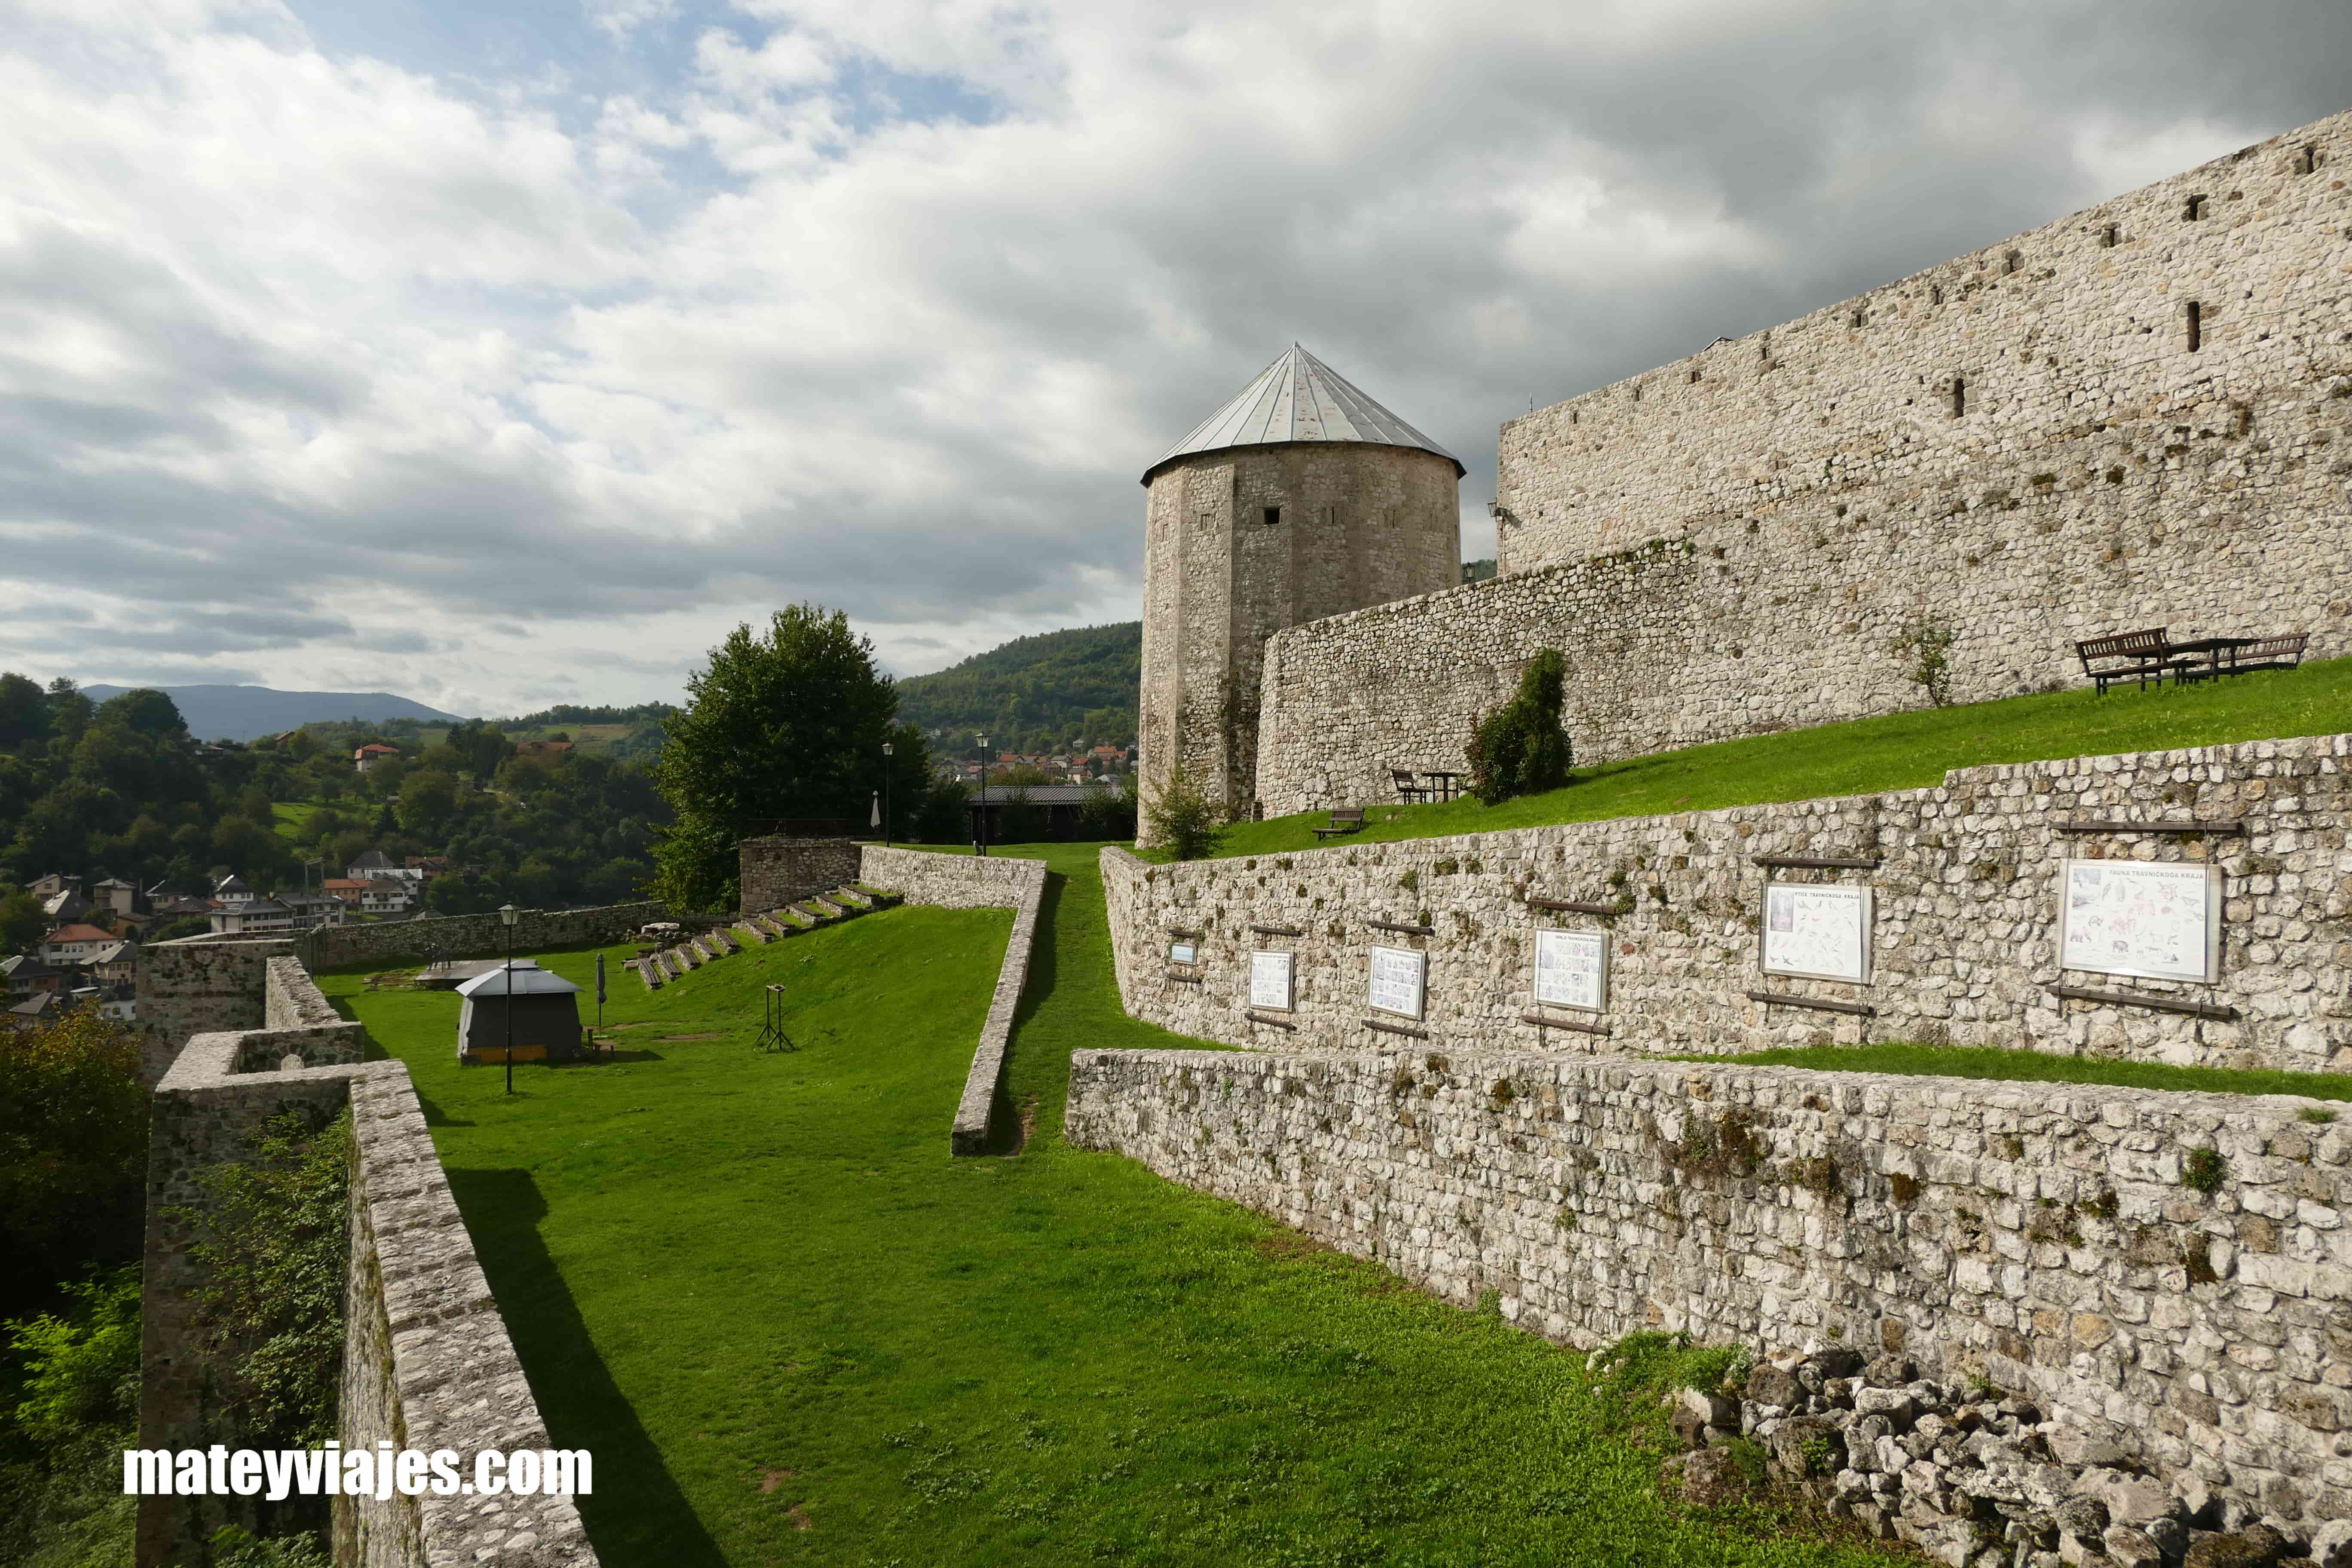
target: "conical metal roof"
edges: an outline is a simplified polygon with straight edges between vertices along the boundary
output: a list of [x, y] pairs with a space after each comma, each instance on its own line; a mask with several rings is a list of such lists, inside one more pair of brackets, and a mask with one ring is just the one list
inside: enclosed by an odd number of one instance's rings
[[1171, 460], [1191, 455], [1244, 446], [1308, 442], [1352, 442], [1418, 448], [1453, 461], [1459, 476], [1467, 472], [1458, 458], [1386, 409], [1295, 342], [1236, 395], [1154, 462], [1142, 477], [1145, 484]]

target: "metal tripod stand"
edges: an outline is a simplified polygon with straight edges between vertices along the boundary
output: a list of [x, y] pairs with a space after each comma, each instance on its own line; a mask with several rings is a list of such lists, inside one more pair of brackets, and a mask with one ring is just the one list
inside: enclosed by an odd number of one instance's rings
[[797, 1046], [783, 1028], [783, 985], [772, 984], [764, 987], [763, 1026], [754, 1049], [762, 1052], [797, 1051]]

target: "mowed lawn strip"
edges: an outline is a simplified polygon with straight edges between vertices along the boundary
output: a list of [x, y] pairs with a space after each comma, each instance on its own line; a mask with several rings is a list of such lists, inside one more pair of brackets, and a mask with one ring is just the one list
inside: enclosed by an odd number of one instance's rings
[[[1661, 1350], [1643, 1387], [1595, 1387], [1572, 1352], [1407, 1289], [1377, 1267], [1317, 1249], [1263, 1218], [1162, 1182], [1123, 1158], [1068, 1150], [1058, 1134], [1071, 1048], [1184, 1043], [1118, 1011], [1093, 846], [1055, 846], [1038, 953], [1007, 1070], [1036, 1128], [1017, 1157], [950, 1162], [946, 1133], [1011, 921], [1004, 911], [887, 910], [726, 959], [651, 995], [614, 962], [609, 1020], [629, 1044], [613, 1066], [520, 1068], [510, 1101], [499, 1068], [454, 1066], [455, 996], [367, 988], [358, 973], [325, 983], [417, 1077], [443, 1161], [557, 1442], [596, 1452], [598, 1489], [581, 1507], [611, 1568], [704, 1563], [1857, 1564], [1884, 1561], [1863, 1546], [1819, 1543], [1745, 1509], [1686, 1517], [1654, 1490]], [[761, 985], [784, 983], [795, 1054], [755, 1055]], [[593, 952], [542, 960], [584, 984]]]
[[[1373, 798], [1339, 803], [1372, 807], [1366, 828], [1329, 843], [1405, 839], [1931, 786], [1954, 768], [2339, 732], [2352, 727], [2352, 658], [2184, 687], [2116, 688], [2102, 698], [2086, 688], [1937, 710], [1924, 710], [1699, 746], [1580, 770], [1570, 786], [1486, 807], [1472, 798], [1424, 805], [1382, 805], [1393, 793], [1383, 784]], [[1219, 848], [1220, 857], [1278, 853], [1317, 847], [1310, 827], [1329, 823], [1328, 812], [1316, 811], [1234, 826]], [[1467, 767], [1454, 758], [1398, 757], [1395, 765]]]

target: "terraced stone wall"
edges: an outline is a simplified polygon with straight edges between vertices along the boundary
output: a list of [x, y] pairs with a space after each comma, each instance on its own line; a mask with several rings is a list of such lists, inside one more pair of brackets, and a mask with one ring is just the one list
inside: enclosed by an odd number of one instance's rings
[[1257, 1210], [1466, 1307], [1490, 1295], [1519, 1326], [1583, 1347], [1654, 1328], [1777, 1353], [1839, 1346], [1900, 1349], [1956, 1376], [1971, 1371], [2036, 1398], [2084, 1435], [2168, 1477], [2187, 1475], [2289, 1522], [2352, 1515], [2351, 1396], [2339, 1381], [2352, 1345], [2352, 1138], [2320, 1102], [1418, 1048], [1334, 1055], [1083, 1050], [1075, 1056], [1065, 1133], [1075, 1145], [1128, 1154], [1169, 1179]]
[[2341, 329], [2352, 258], [2352, 115], [2337, 115], [1852, 299], [1506, 423], [1499, 438], [1497, 578], [1277, 631], [1265, 645], [1255, 795], [1272, 814], [1390, 799], [1389, 768], [1458, 768], [1474, 716], [1508, 694], [1526, 658], [1550, 646], [1569, 659], [1567, 727], [1582, 757], [1599, 760], [1920, 706], [1916, 655], [1895, 646], [1921, 624], [1948, 631], [1952, 692], [1970, 701], [2078, 680], [2074, 639], [2159, 625], [2178, 637], [2307, 631], [2314, 657], [2352, 652], [2352, 339]]
[[[355, 963], [398, 958], [494, 956], [505, 953], [509, 937], [497, 912], [394, 921], [322, 927], [298, 939], [308, 969], [318, 971]], [[511, 938], [517, 953], [625, 941], [646, 923], [667, 918], [666, 905], [652, 900], [613, 905], [520, 912]]]
[[[1150, 866], [1119, 848], [1103, 851], [1102, 865], [1122, 998], [1132, 1015], [1194, 1037], [1275, 1050], [1366, 1051], [1419, 1038], [1434, 1050], [1727, 1053], [1808, 1044], [1892, 1039], [2039, 1049], [2178, 1063], [2352, 1069], [2352, 734], [1953, 771], [1935, 788], [1402, 842], [1347, 843], [1285, 856]], [[2057, 932], [2059, 866], [2067, 858], [2219, 864], [2224, 877], [2220, 980], [2209, 986], [2062, 968]], [[1766, 879], [1866, 886], [1874, 891], [1871, 984], [1761, 975], [1758, 931]], [[1600, 1014], [1531, 1011], [1535, 932], [1545, 926], [1604, 932], [1608, 945], [1608, 1005]], [[1426, 1016], [1412, 1022], [1367, 1006], [1369, 949], [1377, 943], [1426, 953]], [[1250, 1007], [1251, 952], [1291, 953], [1295, 1005], [1287, 1012]], [[1854, 861], [1842, 869], [1757, 864], [1771, 858]], [[2229, 832], [2161, 832], [2182, 822], [2229, 826]], [[2065, 998], [2057, 986], [2103, 993], [2105, 999]], [[1175, 943], [1190, 944], [1194, 963], [1171, 962]], [[2067, 830], [2116, 821], [2147, 827]], [[1545, 910], [1529, 899], [1588, 906]]]

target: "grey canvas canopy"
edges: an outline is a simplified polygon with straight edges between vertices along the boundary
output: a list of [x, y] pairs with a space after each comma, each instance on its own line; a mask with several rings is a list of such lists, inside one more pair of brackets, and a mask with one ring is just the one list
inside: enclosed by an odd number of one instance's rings
[[528, 960], [517, 960], [512, 967], [509, 996], [509, 971], [503, 965], [464, 983], [457, 988], [463, 1000], [458, 1028], [458, 1053], [461, 1061], [503, 1060], [509, 1039], [509, 1008], [512, 1009], [512, 1039], [515, 1059], [566, 1060], [578, 1052], [581, 1034], [577, 1001], [581, 987]]

